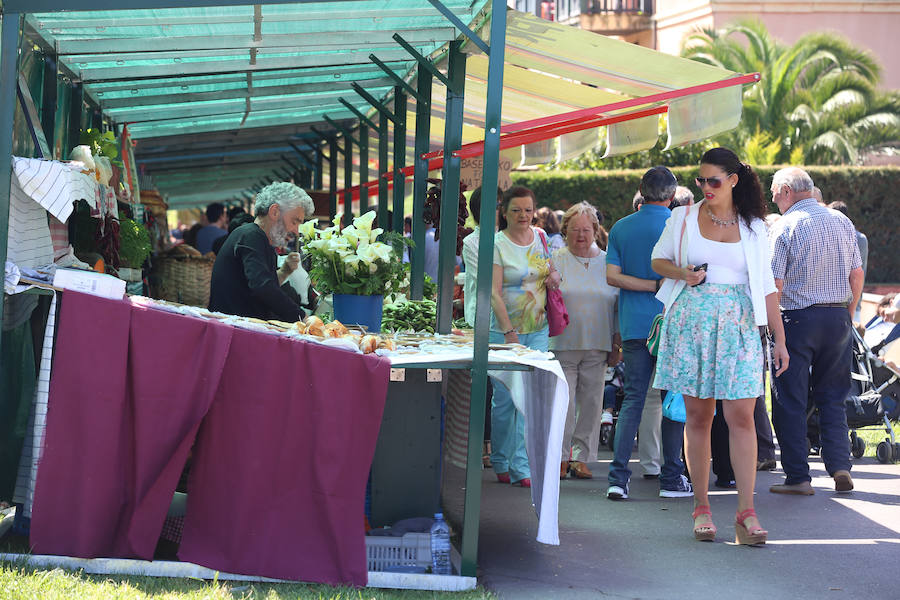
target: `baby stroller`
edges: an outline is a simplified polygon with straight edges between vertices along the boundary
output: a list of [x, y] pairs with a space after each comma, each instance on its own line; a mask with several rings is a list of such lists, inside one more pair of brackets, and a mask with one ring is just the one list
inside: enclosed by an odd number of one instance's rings
[[[862, 458], [866, 449], [866, 442], [857, 435], [857, 430], [865, 428], [883, 429], [886, 435], [884, 441], [879, 442], [876, 448], [876, 458], [882, 463], [900, 462], [900, 444], [896, 440], [891, 423], [900, 420], [900, 373], [893, 366], [886, 363], [878, 354], [887, 342], [883, 342], [871, 349], [857, 330], [852, 328], [852, 349], [851, 391], [845, 402], [848, 426], [850, 430], [851, 454], [856, 458]], [[808, 412], [808, 441], [811, 453], [820, 453], [818, 417], [814, 404], [810, 401]]]
[[607, 447], [610, 451], [614, 451], [615, 430], [617, 422], [617, 416], [624, 399], [624, 362], [620, 360], [616, 367], [608, 367], [605, 379], [604, 400], [604, 407], [613, 402], [609, 401], [614, 398], [613, 420], [612, 424], [607, 424], [601, 425], [600, 436], [600, 447]]

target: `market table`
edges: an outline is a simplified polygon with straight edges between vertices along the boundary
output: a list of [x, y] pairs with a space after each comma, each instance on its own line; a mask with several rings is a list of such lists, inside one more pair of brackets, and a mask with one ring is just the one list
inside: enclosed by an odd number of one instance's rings
[[[31, 529], [34, 552], [84, 557], [150, 557], [188, 452], [194, 447], [187, 511], [179, 558], [221, 571], [296, 580], [362, 584], [367, 583], [362, 515], [366, 484], [385, 405], [390, 367], [423, 368], [471, 368], [471, 347], [442, 349], [425, 341], [417, 354], [364, 355], [315, 343], [300, 342], [287, 333], [236, 318], [208, 318], [209, 311], [139, 298], [109, 300], [68, 291], [64, 293], [53, 372], [45, 449], [38, 474]], [[556, 472], [568, 394], [565, 379], [552, 355], [490, 351], [492, 374], [505, 378], [529, 418], [527, 441], [535, 485], [531, 491], [539, 522], [537, 541], [558, 545], [557, 510], [559, 483]]]
[[365, 487], [385, 400], [390, 361], [236, 328], [221, 322], [164, 312], [122, 301], [112, 300], [66, 291], [61, 304], [44, 450], [38, 472], [31, 526], [33, 552], [85, 557], [115, 556], [150, 559], [186, 457], [194, 446], [188, 503], [180, 559], [224, 571], [297, 580], [365, 585], [367, 580], [363, 523]]

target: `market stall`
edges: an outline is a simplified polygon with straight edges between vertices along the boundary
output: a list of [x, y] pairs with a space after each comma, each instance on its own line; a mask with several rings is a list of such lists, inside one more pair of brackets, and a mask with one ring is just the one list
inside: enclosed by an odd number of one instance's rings
[[[346, 217], [372, 206], [377, 189], [378, 222], [386, 229], [401, 230], [407, 176], [413, 176], [413, 239], [422, 247], [426, 180], [429, 169], [442, 168], [442, 185], [450, 200], [441, 203], [440, 220], [444, 232], [456, 229], [460, 157], [484, 155], [482, 185], [496, 188], [499, 151], [522, 148], [519, 163], [535, 160], [537, 148], [562, 135], [569, 153], [598, 141], [597, 126], [608, 125], [618, 151], [631, 151], [656, 141], [659, 113], [669, 111], [670, 143], [682, 143], [726, 129], [740, 116], [740, 86], [754, 79], [670, 57], [657, 59], [646, 51], [508, 11], [501, 2], [357, 2], [352, 15], [333, 10], [337, 3], [259, 1], [250, 7], [233, 0], [145, 0], [112, 10], [105, 1], [7, 0], [4, 4], [0, 61], [0, 156], [11, 155], [16, 64], [22, 16], [28, 37], [59, 66], [53, 77], [69, 77], [79, 94], [72, 127], [80, 131], [82, 109], [89, 103], [95, 125], [125, 129], [141, 150], [138, 159], [173, 207], [203, 204], [228, 197], [242, 201], [273, 179], [313, 180], [315, 188], [328, 187], [330, 217], [343, 205]], [[488, 370], [505, 370], [529, 419], [529, 445], [536, 484], [532, 491], [542, 543], [558, 543], [556, 512], [561, 385], [558, 369], [548, 357], [503, 356], [488, 348], [489, 280], [479, 281], [475, 338], [456, 353], [388, 357], [395, 368], [417, 373], [403, 385], [392, 385], [407, 402], [425, 388], [431, 404], [420, 416], [439, 429], [440, 411], [437, 383], [418, 378], [427, 369], [471, 368], [473, 404], [469, 412], [464, 497], [452, 523], [459, 534], [460, 574], [474, 577], [477, 559], [484, 393]], [[169, 485], [140, 491], [153, 497], [149, 521], [138, 520], [131, 538], [125, 523], [136, 518], [138, 494], [116, 508], [123, 519], [90, 545], [53, 548], [56, 552], [105, 553], [146, 556], [147, 538], [160, 513]], [[456, 239], [449, 234], [442, 237], [436, 330], [447, 335]], [[185, 417], [190, 422], [168, 448], [143, 447], [175, 465], [200, 422], [215, 413], [216, 398]], [[329, 566], [286, 566], [277, 576], [359, 581], [359, 565], [334, 570], [342, 561], [332, 560]], [[176, 315], [211, 335], [244, 340], [245, 328], [204, 313]], [[482, 205], [479, 272], [491, 271], [495, 207]], [[373, 468], [373, 509], [392, 503], [380, 491], [394, 487], [390, 461], [379, 462], [377, 452]], [[197, 549], [209, 543], [196, 537], [186, 547], [193, 557], [253, 574], [259, 565], [229, 556], [212, 558]], [[292, 357], [308, 342], [257, 330], [251, 340], [275, 351], [286, 344]], [[157, 371], [182, 371], [188, 388], [203, 396], [196, 374], [210, 371], [185, 356], [191, 372], [165, 358]], [[412, 255], [410, 295], [421, 299], [424, 285], [422, 252]], [[111, 343], [127, 355], [131, 350], [131, 329], [123, 315]], [[156, 320], [158, 308], [117, 300], [120, 311]], [[185, 528], [185, 534], [216, 536], [220, 513], [213, 511], [210, 522]], [[7, 251], [6, 208], [0, 204], [0, 255]], [[310, 380], [316, 375], [301, 361], [283, 365]], [[357, 553], [360, 541], [337, 539], [333, 529], [325, 548], [346, 543]], [[0, 190], [12, 179], [12, 171], [0, 160]], [[292, 481], [276, 477], [272, 491], [277, 497]], [[369, 149], [378, 146], [377, 173], [370, 173]], [[421, 510], [442, 497], [433, 486]], [[221, 489], [208, 486], [209, 503], [219, 502]], [[37, 471], [49, 486], [68, 482]], [[424, 468], [441, 471], [432, 451]], [[145, 373], [130, 372], [128, 381], [145, 381]], [[128, 391], [120, 385], [108, 394], [115, 399]], [[35, 535], [48, 541], [38, 516]], [[120, 408], [122, 419], [145, 415]], [[125, 481], [133, 489], [146, 474]], [[205, 361], [228, 360], [213, 351]], [[191, 6], [230, 7], [217, 12]], [[353, 504], [363, 497], [357, 481]], [[152, 328], [140, 332], [153, 340]], [[501, 101], [510, 105], [501, 117]], [[226, 380], [238, 390], [244, 383]], [[387, 420], [381, 433], [392, 432]]]

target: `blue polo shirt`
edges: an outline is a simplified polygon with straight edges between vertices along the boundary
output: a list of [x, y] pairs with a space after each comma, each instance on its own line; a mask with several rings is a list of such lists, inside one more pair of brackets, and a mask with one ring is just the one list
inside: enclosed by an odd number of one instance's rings
[[[640, 210], [617, 221], [611, 229], [609, 235], [606, 263], [620, 267], [623, 274], [639, 278], [656, 280], [661, 278], [651, 267], [651, 253], [663, 230], [671, 212], [667, 206], [644, 204]], [[623, 340], [647, 338], [654, 316], [663, 311], [663, 304], [656, 299], [654, 292], [648, 292], [620, 289], [618, 305], [620, 333]]]

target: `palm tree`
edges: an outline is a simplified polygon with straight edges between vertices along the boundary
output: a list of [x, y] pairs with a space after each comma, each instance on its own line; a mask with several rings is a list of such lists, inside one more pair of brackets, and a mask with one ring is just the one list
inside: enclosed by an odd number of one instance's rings
[[900, 95], [896, 92], [879, 92], [876, 87], [880, 77], [880, 64], [866, 51], [855, 47], [841, 37], [828, 33], [810, 33], [788, 47], [772, 38], [763, 24], [757, 21], [739, 21], [721, 30], [701, 29], [684, 40], [682, 56], [737, 72], [760, 72], [762, 81], [744, 91], [743, 118], [740, 127], [729, 136], [730, 142], [743, 147], [757, 132], [764, 131], [783, 145], [777, 158], [782, 162], [801, 153], [806, 163], [856, 163], [862, 152], [900, 144]]

